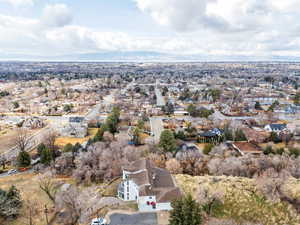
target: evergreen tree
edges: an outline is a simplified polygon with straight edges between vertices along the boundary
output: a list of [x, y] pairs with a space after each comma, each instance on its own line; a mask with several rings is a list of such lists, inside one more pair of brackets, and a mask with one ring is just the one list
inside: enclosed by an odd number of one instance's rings
[[254, 108], [257, 110], [262, 110], [262, 108], [259, 102], [257, 102], [259, 101], [255, 102], [255, 104]]
[[241, 129], [237, 129], [235, 132], [235, 141], [247, 141], [247, 139], [244, 133]]
[[37, 148], [38, 154], [40, 157], [42, 152], [43, 151], [46, 149], [46, 145], [44, 143], [40, 143], [42, 144], [39, 144]]
[[190, 194], [186, 196], [176, 200], [172, 202], [173, 211], [172, 209], [170, 212], [169, 225], [201, 225], [203, 221], [202, 220], [201, 209], [201, 205], [194, 200]]
[[225, 127], [224, 132], [224, 137], [226, 141], [233, 141], [233, 136], [232, 131], [229, 127]]
[[164, 130], [161, 134], [160, 139], [159, 146], [162, 147], [165, 152], [175, 152], [177, 149], [176, 140], [173, 133], [169, 130]]
[[133, 132], [132, 142], [133, 140], [133, 142], [136, 146], [141, 144], [140, 136], [141, 130], [137, 127], [136, 127]]
[[174, 136], [176, 139], [185, 140], [186, 137], [184, 131], [179, 131], [176, 133], [174, 133]]
[[190, 104], [187, 108], [187, 112], [191, 115], [189, 116], [196, 117], [197, 117], [199, 113], [195, 105], [194, 104]]
[[113, 134], [113, 135], [118, 132], [118, 124], [120, 121], [120, 109], [118, 107], [114, 107], [111, 114], [108, 117], [106, 121], [106, 125], [109, 132]]
[[31, 165], [31, 158], [28, 152], [24, 151], [20, 151], [18, 155], [17, 160], [18, 167], [27, 167]]
[[280, 138], [276, 132], [271, 132], [270, 137], [269, 136], [270, 141], [274, 141], [272, 142], [277, 143], [281, 142]]
[[0, 189], [0, 222], [2, 218], [6, 220], [7, 219], [14, 219], [19, 215], [21, 207], [22, 207], [22, 202], [19, 191], [13, 184], [7, 192], [3, 190]]
[[72, 152], [74, 147], [73, 146], [73, 145], [69, 143], [65, 145], [63, 149], [63, 152]]
[[146, 123], [142, 120], [139, 120], [138, 123], [137, 128], [141, 130], [144, 130], [145, 124]]
[[300, 92], [297, 92], [295, 95], [293, 101], [294, 99], [294, 104], [298, 105], [299, 103], [300, 105]]
[[48, 148], [46, 148], [41, 152], [40, 157], [40, 162], [45, 165], [50, 165], [50, 164], [53, 159], [53, 155], [52, 151]]
[[210, 143], [208, 144], [207, 144], [204, 146], [203, 153], [207, 155], [209, 154], [214, 146], [214, 145]]
[[105, 132], [106, 130], [107, 132], [107, 128], [106, 124], [102, 124], [100, 128], [98, 130], [95, 136], [94, 137], [93, 141], [96, 142], [103, 141], [103, 136]]

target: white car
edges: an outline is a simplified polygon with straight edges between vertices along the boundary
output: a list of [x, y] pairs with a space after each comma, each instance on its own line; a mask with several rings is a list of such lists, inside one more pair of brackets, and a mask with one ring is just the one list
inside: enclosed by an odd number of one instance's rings
[[91, 225], [107, 225], [106, 220], [103, 218], [95, 218], [94, 220], [93, 218]]
[[12, 169], [8, 171], [8, 175], [11, 175], [17, 173], [17, 170], [13, 169]]

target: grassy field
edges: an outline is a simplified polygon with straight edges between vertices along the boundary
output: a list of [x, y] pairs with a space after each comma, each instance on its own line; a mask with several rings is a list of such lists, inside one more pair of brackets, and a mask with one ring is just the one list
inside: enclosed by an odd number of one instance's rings
[[64, 147], [65, 145], [71, 143], [69, 144], [76, 145], [74, 144], [79, 143], [81, 144], [89, 140], [89, 138], [92, 138], [96, 134], [98, 129], [96, 128], [89, 128], [88, 131], [88, 136], [83, 138], [79, 138], [65, 137], [60, 137], [56, 139], [56, 143], [55, 144], [60, 147]]
[[[223, 176], [219, 177], [211, 177], [207, 176], [199, 177], [194, 177], [186, 175], [177, 175], [176, 178], [177, 182], [185, 193], [191, 193], [195, 199], [197, 199], [200, 187], [208, 190], [208, 194], [211, 195], [215, 192], [223, 193], [223, 204], [221, 208], [214, 213], [214, 217], [222, 219], [234, 219], [237, 223], [242, 223], [247, 221], [267, 225], [296, 225], [300, 224], [300, 217], [288, 203], [278, 202], [271, 202], [267, 200], [257, 191], [254, 180], [240, 177], [227, 177]], [[299, 180], [291, 179], [286, 185], [285, 189], [294, 195], [292, 196], [300, 196], [300, 191]]]
[[[1, 131], [0, 132], [0, 153], [2, 153], [15, 146], [15, 141], [14, 141], [18, 131], [10, 129], [5, 129]], [[30, 135], [38, 131], [36, 130], [32, 131], [30, 131], [29, 134]]]

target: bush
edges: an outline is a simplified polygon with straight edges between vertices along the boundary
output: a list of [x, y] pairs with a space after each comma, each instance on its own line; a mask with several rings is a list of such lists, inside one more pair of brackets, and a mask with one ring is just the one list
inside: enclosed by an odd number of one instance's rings
[[264, 149], [263, 153], [266, 155], [273, 154], [274, 153], [273, 150], [272, 146], [268, 146]]
[[284, 148], [280, 148], [276, 150], [276, 154], [281, 155], [284, 153]]
[[207, 144], [204, 146], [203, 153], [207, 155], [209, 154], [214, 146], [214, 145], [210, 143], [208, 144]]
[[289, 149], [289, 153], [291, 156], [295, 156], [297, 158], [300, 154], [300, 149], [296, 148], [291, 148]]
[[175, 131], [174, 135], [176, 139], [185, 140], [186, 137], [184, 131], [179, 131], [176, 133]]
[[65, 145], [63, 149], [63, 152], [72, 152], [73, 150], [73, 145], [69, 143]]

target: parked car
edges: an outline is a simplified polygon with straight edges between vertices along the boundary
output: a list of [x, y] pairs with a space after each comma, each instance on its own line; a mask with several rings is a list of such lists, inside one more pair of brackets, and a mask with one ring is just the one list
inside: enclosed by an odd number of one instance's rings
[[103, 218], [95, 218], [94, 220], [93, 218], [91, 225], [107, 225], [106, 220]]
[[11, 175], [17, 173], [17, 170], [16, 169], [12, 169], [8, 171], [8, 175]]
[[20, 173], [21, 172], [24, 172], [28, 170], [28, 168], [19, 168]]

